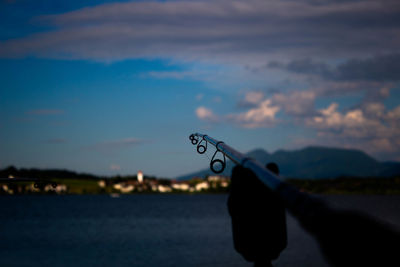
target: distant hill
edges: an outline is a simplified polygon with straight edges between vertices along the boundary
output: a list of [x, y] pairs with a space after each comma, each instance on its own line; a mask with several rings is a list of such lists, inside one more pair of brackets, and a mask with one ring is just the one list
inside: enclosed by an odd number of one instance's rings
[[[400, 175], [400, 162], [380, 162], [371, 157], [364, 152], [359, 150], [321, 147], [307, 147], [303, 149], [292, 151], [280, 150], [271, 154], [262, 149], [256, 149], [246, 154], [251, 157], [263, 163], [275, 162], [279, 165], [281, 173], [284, 177], [297, 178], [335, 178], [343, 176], [362, 177], [387, 177], [396, 175]], [[195, 176], [202, 177], [214, 174], [208, 169], [203, 170], [179, 177], [178, 180], [186, 180]], [[234, 165], [233, 163], [229, 161], [225, 170], [222, 175], [230, 176], [231, 171]]]

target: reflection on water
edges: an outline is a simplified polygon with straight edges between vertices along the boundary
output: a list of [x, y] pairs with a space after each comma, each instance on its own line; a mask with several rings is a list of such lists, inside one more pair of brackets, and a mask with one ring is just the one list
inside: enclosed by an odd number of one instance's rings
[[[123, 195], [117, 199], [106, 195], [93, 196], [1, 196], [0, 217], [0, 266], [41, 266], [45, 265], [70, 266], [86, 266], [90, 265], [113, 266], [250, 266], [234, 251], [231, 238], [230, 220], [226, 208], [227, 195]], [[274, 266], [326, 266], [313, 239], [303, 232], [297, 223], [289, 215], [288, 222], [289, 245]], [[380, 217], [393, 224], [400, 225], [400, 196], [331, 196], [327, 199], [340, 207], [351, 208], [357, 207]]]

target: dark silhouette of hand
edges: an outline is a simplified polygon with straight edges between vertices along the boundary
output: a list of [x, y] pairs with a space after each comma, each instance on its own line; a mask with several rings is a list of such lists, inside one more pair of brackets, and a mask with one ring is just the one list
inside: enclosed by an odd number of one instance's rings
[[318, 243], [322, 252], [329, 263], [333, 266], [400, 266], [400, 233], [395, 229], [378, 220], [360, 212], [335, 210], [318, 198], [301, 192], [289, 185], [283, 185], [277, 194], [270, 191], [255, 175], [252, 171], [237, 165], [232, 172], [231, 190], [228, 200], [228, 209], [232, 219], [233, 240], [235, 248], [246, 260], [255, 262], [255, 265], [269, 266], [271, 260], [276, 259], [287, 244], [285, 214], [284, 206], [298, 220], [304, 229], [314, 236]]
[[257, 179], [253, 172], [240, 166], [236, 166], [232, 172], [231, 188], [228, 200], [228, 209], [232, 219], [232, 226], [234, 246], [237, 251], [248, 261], [252, 261], [259, 265], [269, 265], [271, 260], [276, 259], [287, 244], [285, 209], [281, 200]]

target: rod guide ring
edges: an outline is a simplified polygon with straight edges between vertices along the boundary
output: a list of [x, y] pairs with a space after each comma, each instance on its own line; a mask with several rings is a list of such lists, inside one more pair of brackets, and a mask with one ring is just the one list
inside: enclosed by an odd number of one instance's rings
[[[223, 172], [225, 168], [225, 162], [219, 159], [215, 159], [210, 162], [210, 168], [214, 173], [218, 174]], [[216, 163], [220, 163], [222, 167], [220, 170], [216, 170], [214, 167], [214, 166]]]
[[207, 146], [201, 145], [199, 144], [197, 147], [197, 152], [200, 154], [204, 154], [205, 153], [207, 148], [205, 147]]
[[216, 149], [219, 151], [221, 151], [218, 147], [219, 144], [223, 144], [225, 142], [221, 141], [218, 141], [215, 145]]

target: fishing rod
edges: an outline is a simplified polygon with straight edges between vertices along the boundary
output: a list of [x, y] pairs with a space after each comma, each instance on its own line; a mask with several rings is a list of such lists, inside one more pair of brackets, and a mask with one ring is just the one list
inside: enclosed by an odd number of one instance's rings
[[[197, 149], [198, 153], [203, 154], [207, 151], [207, 142], [215, 146], [216, 150], [211, 160], [210, 165], [211, 170], [216, 173], [222, 173], [226, 166], [226, 161], [225, 156], [227, 157], [235, 163], [240, 165], [253, 171], [262, 182], [269, 188], [275, 192], [284, 182], [281, 180], [273, 173], [264, 167], [262, 164], [255, 160], [242, 154], [223, 142], [215, 139], [207, 135], [198, 133], [193, 133], [189, 138], [193, 145], [197, 145]], [[223, 154], [223, 161], [215, 158], [218, 153], [219, 152]], [[216, 169], [217, 164], [221, 165], [221, 169]]]
[[[209, 143], [214, 146], [216, 150], [210, 162], [210, 169], [215, 173], [222, 173], [226, 166], [226, 157], [236, 164], [240, 165], [245, 168], [247, 168], [254, 172], [258, 179], [266, 186], [284, 200], [287, 206], [298, 206], [298, 199], [303, 193], [299, 192], [297, 189], [283, 181], [275, 174], [267, 169], [260, 162], [237, 151], [228, 145], [221, 141], [219, 141], [205, 134], [195, 133], [188, 136], [193, 145], [197, 145], [197, 152], [200, 154], [204, 154], [207, 150], [207, 144]], [[223, 160], [215, 158], [218, 153], [222, 153]], [[217, 170], [217, 165], [222, 166]]]

